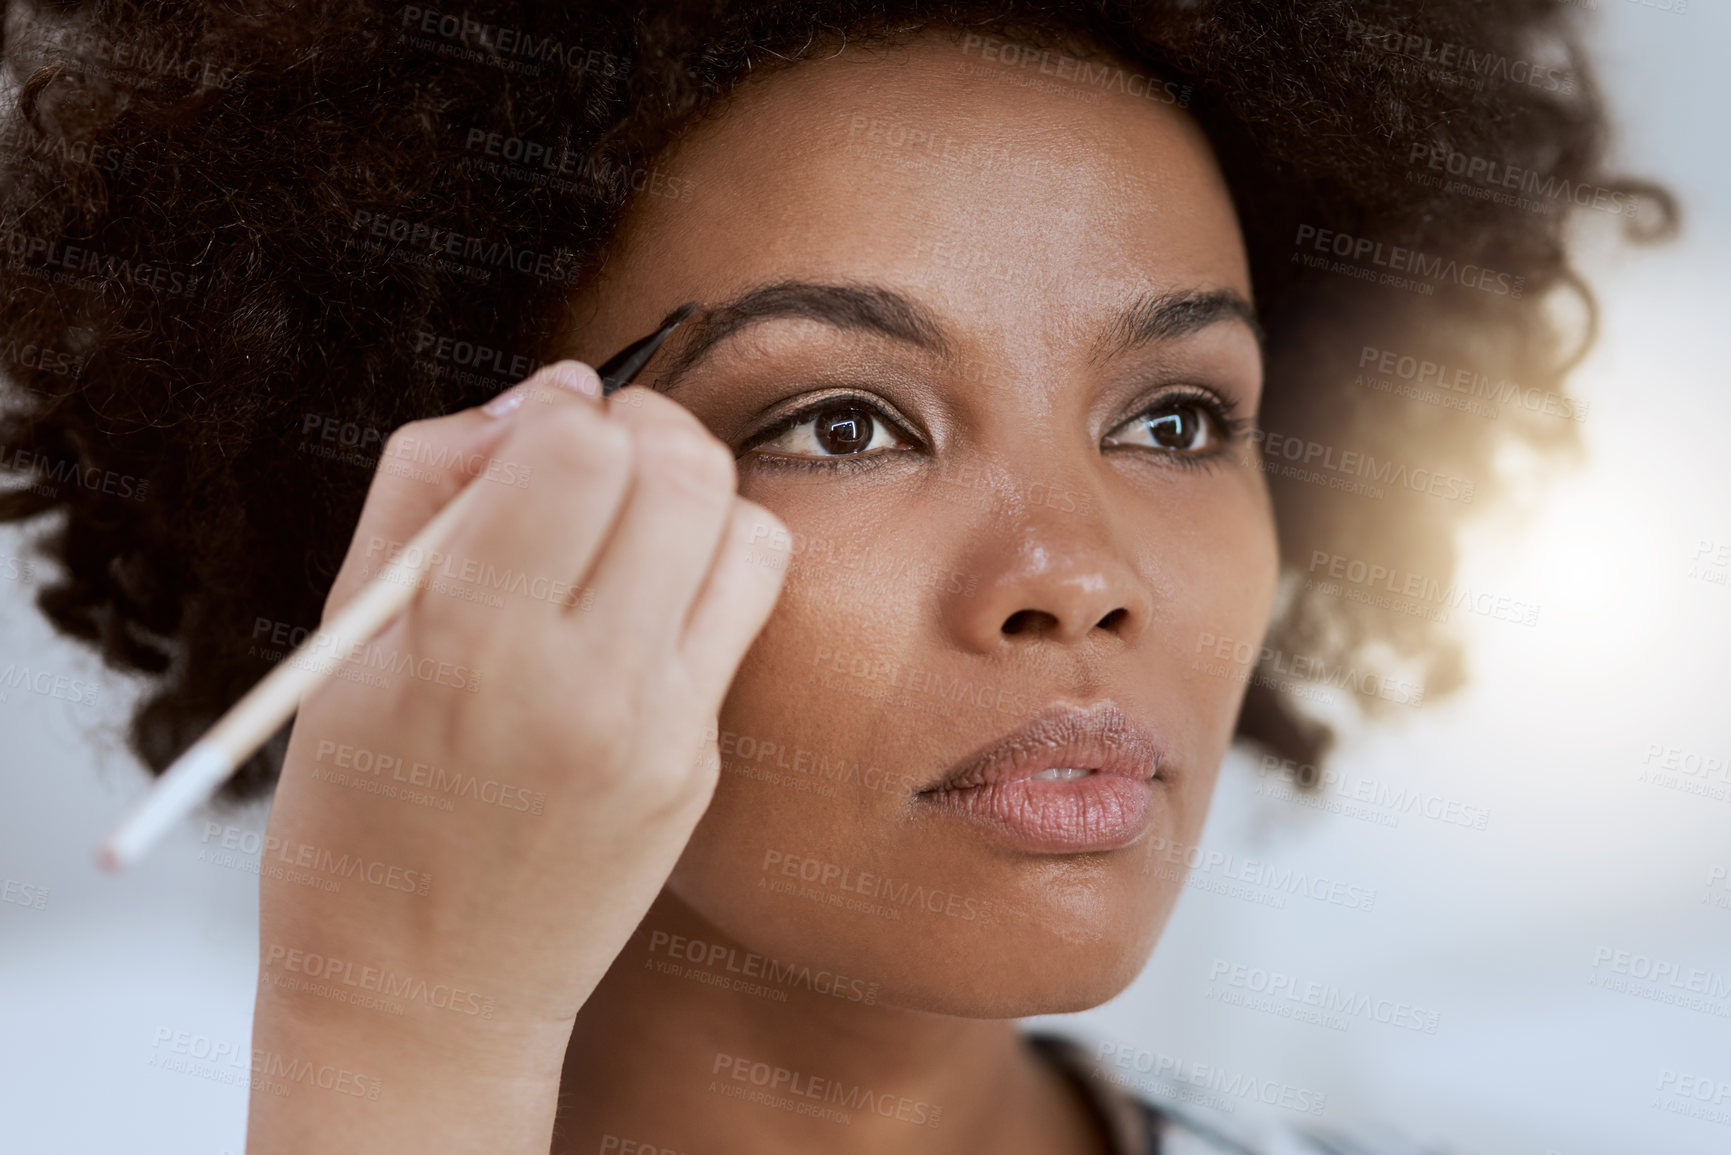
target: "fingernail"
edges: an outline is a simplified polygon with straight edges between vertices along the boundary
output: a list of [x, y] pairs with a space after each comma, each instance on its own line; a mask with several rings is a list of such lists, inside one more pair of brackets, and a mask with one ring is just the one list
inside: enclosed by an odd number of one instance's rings
[[501, 418], [519, 409], [527, 397], [529, 382], [524, 381], [508, 388], [481, 407], [489, 417]]
[[601, 399], [602, 387], [599, 377], [592, 368], [578, 361], [568, 360], [556, 363], [547, 370], [547, 380], [552, 384], [594, 399]]

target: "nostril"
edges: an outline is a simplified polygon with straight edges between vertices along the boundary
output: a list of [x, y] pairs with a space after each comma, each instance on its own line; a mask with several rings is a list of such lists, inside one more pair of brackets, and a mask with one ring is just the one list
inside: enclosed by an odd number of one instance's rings
[[1124, 607], [1119, 607], [1110, 612], [1101, 619], [1097, 625], [1108, 630], [1115, 630], [1128, 616], [1128, 612]]
[[1043, 611], [1021, 610], [1010, 615], [1003, 624], [1002, 633], [1009, 635], [1016, 635], [1027, 632], [1036, 632], [1056, 626], [1058, 620], [1052, 615]]

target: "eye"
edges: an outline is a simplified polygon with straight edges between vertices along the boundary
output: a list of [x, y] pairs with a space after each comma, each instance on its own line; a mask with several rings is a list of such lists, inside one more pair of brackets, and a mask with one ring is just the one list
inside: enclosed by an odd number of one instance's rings
[[1162, 399], [1117, 428], [1105, 439], [1108, 445], [1142, 446], [1177, 455], [1197, 457], [1207, 456], [1216, 451], [1231, 437], [1237, 424], [1228, 415], [1223, 405], [1211, 396], [1186, 394]]
[[897, 427], [879, 407], [858, 396], [844, 395], [829, 397], [809, 405], [786, 417], [748, 441], [742, 452], [759, 451], [782, 456], [817, 460], [876, 456], [884, 451], [906, 446], [906, 441], [896, 433]]

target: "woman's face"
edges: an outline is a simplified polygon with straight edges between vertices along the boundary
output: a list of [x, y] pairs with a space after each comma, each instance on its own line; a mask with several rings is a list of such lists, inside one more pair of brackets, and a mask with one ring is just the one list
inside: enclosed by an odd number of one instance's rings
[[[855, 47], [754, 80], [679, 140], [633, 205], [604, 271], [574, 303], [574, 348], [591, 362], [647, 331], [683, 300], [728, 308], [670, 341], [651, 379], [740, 455], [739, 490], [783, 519], [792, 554], [780, 603], [745, 659], [719, 719], [723, 769], [713, 802], [667, 886], [703, 937], [877, 986], [878, 1003], [977, 1017], [1008, 1017], [1094, 1006], [1122, 989], [1142, 967], [1182, 883], [1163, 852], [1195, 841], [1233, 728], [1243, 686], [1200, 658], [1214, 639], [1259, 640], [1271, 608], [1278, 561], [1267, 493], [1244, 429], [1259, 407], [1261, 356], [1244, 308], [1252, 289], [1233, 207], [1204, 137], [1158, 83], [1083, 84], [1057, 54], [1023, 67], [986, 45], [930, 33], [899, 49]], [[992, 773], [943, 790], [951, 770], [1044, 711], [1115, 704], [1128, 724], [1075, 751], [1037, 734]]]

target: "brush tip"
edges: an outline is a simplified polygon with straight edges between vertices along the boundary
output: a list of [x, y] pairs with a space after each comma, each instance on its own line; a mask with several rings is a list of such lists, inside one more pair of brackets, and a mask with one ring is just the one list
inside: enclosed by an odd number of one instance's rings
[[698, 310], [700, 306], [696, 301], [689, 301], [674, 310], [663, 320], [661, 328], [665, 329], [683, 322]]

